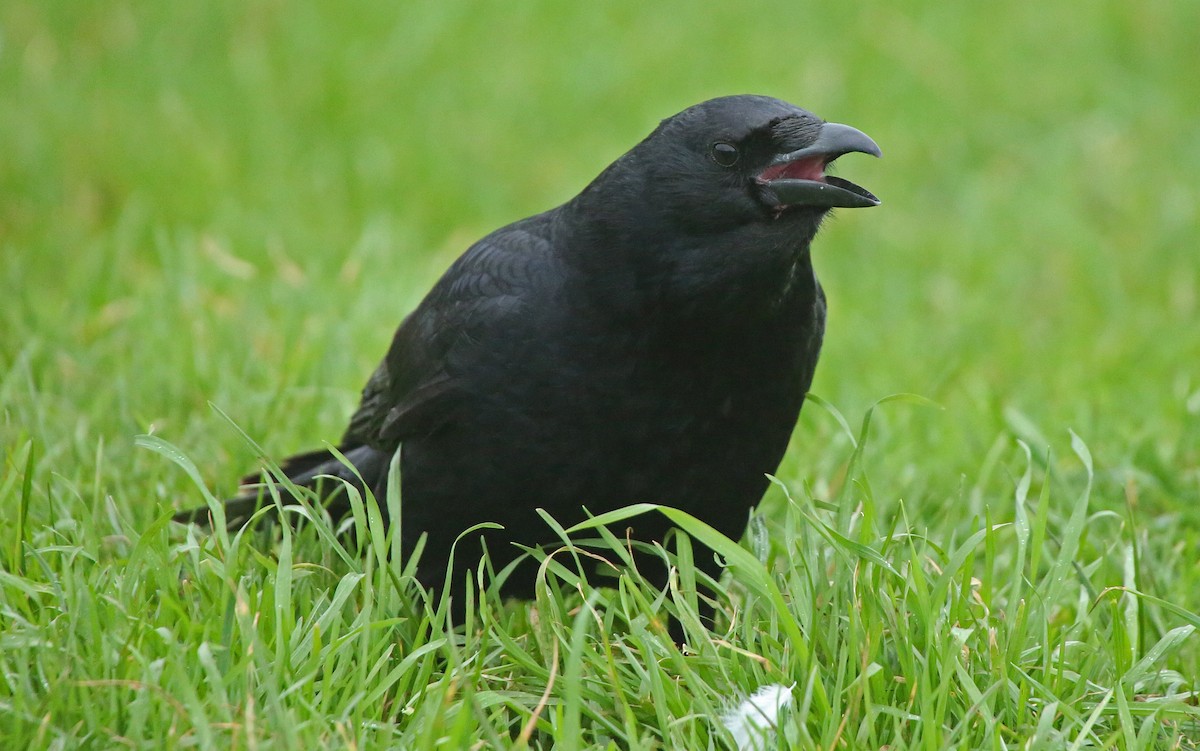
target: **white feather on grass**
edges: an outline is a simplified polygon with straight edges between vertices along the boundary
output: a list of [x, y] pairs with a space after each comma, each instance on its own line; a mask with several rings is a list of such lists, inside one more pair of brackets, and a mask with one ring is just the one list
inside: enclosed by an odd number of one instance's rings
[[739, 751], [764, 751], [773, 732], [778, 727], [778, 717], [781, 710], [791, 702], [793, 685], [770, 684], [759, 688], [755, 693], [727, 712], [722, 719], [723, 724], [731, 733]]

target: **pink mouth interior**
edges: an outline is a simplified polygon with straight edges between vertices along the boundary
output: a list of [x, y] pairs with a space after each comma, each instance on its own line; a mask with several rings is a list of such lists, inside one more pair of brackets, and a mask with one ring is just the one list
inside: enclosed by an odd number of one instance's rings
[[813, 156], [770, 166], [759, 175], [759, 180], [766, 181], [778, 179], [801, 179], [815, 181], [823, 181], [826, 158], [822, 155]]

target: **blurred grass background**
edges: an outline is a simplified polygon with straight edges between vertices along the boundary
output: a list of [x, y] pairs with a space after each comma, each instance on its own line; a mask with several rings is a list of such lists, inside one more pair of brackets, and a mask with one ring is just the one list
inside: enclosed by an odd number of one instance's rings
[[[997, 438], [1014, 434], [1065, 455], [1067, 427], [1085, 436], [1118, 499], [1131, 476], [1162, 512], [1191, 512], [1199, 498], [1200, 310], [1196, 256], [1200, 103], [1194, 89], [1200, 4], [1174, 2], [1000, 5], [913, 3], [902, 9], [882, 4], [482, 4], [218, 2], [190, 6], [144, 2], [48, 3], [13, 0], [0, 7], [0, 190], [2, 438], [11, 453], [33, 439], [60, 482], [93, 480], [101, 441], [100, 478], [130, 514], [150, 513], [158, 486], [179, 487], [157, 459], [132, 452], [130, 436], [152, 428], [185, 446], [212, 481], [227, 487], [249, 458], [205, 402], [216, 402], [278, 455], [334, 438], [400, 318], [462, 248], [492, 228], [565, 200], [664, 117], [703, 98], [742, 91], [773, 94], [869, 132], [884, 147], [885, 160], [847, 159], [841, 169], [885, 199], [879, 211], [845, 213], [823, 231], [815, 258], [832, 303], [827, 344], [814, 389], [854, 419], [876, 398], [901, 390], [929, 396], [947, 409], [883, 414], [884, 449], [875, 457], [900, 495], [939, 512]], [[809, 409], [783, 474], [793, 480], [819, 466], [835, 426]]]
[[[193, 613], [180, 638], [213, 639], [207, 600], [167, 593], [180, 554], [165, 548], [126, 567], [120, 530], [143, 529], [169, 506], [199, 505], [200, 493], [161, 455], [133, 448], [133, 436], [151, 430], [183, 448], [218, 494], [255, 465], [250, 448], [208, 404], [211, 400], [277, 457], [336, 439], [398, 321], [460, 251], [491, 229], [564, 201], [665, 117], [708, 96], [751, 92], [775, 95], [872, 134], [886, 159], [847, 158], [839, 170], [884, 198], [881, 209], [843, 213], [824, 228], [814, 254], [832, 309], [814, 391], [857, 424], [870, 404], [889, 393], [916, 392], [943, 409], [889, 403], [875, 413], [868, 452], [870, 510], [896, 511], [946, 549], [990, 521], [1011, 521], [1024, 440], [1042, 465], [1033, 479], [1054, 478], [1050, 531], [1078, 535], [1083, 522], [1062, 523], [1085, 478], [1067, 430], [1088, 444], [1098, 471], [1080, 557], [1096, 587], [1131, 583], [1181, 609], [1200, 610], [1200, 216], [1200, 96], [1196, 96], [1200, 3], [1163, 0], [1012, 5], [969, 3], [514, 3], [52, 2], [9, 0], [0, 5], [0, 512], [0, 549], [32, 566], [21, 545], [75, 544], [85, 551], [73, 589], [142, 613], [141, 597], [161, 598], [155, 619]], [[14, 630], [0, 644], [22, 649], [5, 668], [40, 687], [15, 701], [31, 734], [43, 712], [70, 727], [112, 724], [88, 717], [87, 686], [34, 674], [56, 664], [73, 679], [139, 676], [65, 600], [57, 617], [58, 578], [47, 583], [5, 579], [17, 602], [33, 591], [43, 624]], [[849, 440], [828, 411], [808, 405], [779, 476], [797, 498], [834, 498], [846, 472]], [[1050, 636], [1090, 645], [1070, 667], [1082, 673], [1128, 651], [1104, 630], [1107, 610], [1071, 609], [1070, 595], [1045, 605]], [[1194, 680], [1200, 655], [1193, 637], [1168, 653], [1171, 668]], [[184, 666], [169, 691], [178, 692], [199, 674], [191, 646], [167, 651]], [[135, 598], [121, 576], [147, 566], [163, 575]], [[844, 570], [831, 601], [851, 615], [861, 604]], [[1156, 610], [1142, 638], [1151, 642], [1177, 622], [1178, 611]], [[119, 618], [110, 638], [154, 641]], [[293, 622], [306, 629], [312, 603], [297, 598]], [[70, 634], [59, 658], [41, 648], [60, 633]], [[245, 581], [275, 583], [267, 564]], [[124, 707], [100, 691], [111, 717]], [[158, 545], [158, 527], [137, 549]], [[690, 697], [670, 710], [690, 713]]]

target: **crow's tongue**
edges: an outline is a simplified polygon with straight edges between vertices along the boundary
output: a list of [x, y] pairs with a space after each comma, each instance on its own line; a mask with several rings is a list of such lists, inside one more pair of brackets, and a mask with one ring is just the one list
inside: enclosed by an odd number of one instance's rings
[[820, 181], [824, 180], [824, 170], [826, 163], [826, 158], [820, 154], [770, 166], [761, 173], [759, 179], [766, 181], [778, 179], [798, 179]]

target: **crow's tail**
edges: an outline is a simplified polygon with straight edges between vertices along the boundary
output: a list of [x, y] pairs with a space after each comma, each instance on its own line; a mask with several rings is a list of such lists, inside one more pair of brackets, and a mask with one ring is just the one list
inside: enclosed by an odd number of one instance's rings
[[[349, 513], [350, 506], [342, 479], [361, 492], [368, 488], [381, 499], [386, 482], [390, 455], [368, 446], [338, 448], [353, 467], [353, 471], [327, 450], [319, 450], [293, 456], [281, 463], [280, 469], [294, 485], [314, 489], [323, 494], [325, 506], [336, 521]], [[224, 501], [227, 528], [234, 529], [241, 527], [260, 506], [271, 504], [271, 495], [258, 476], [252, 475], [243, 478], [244, 492]], [[210, 509], [206, 506], [177, 513], [173, 518], [179, 523], [211, 524]]]

